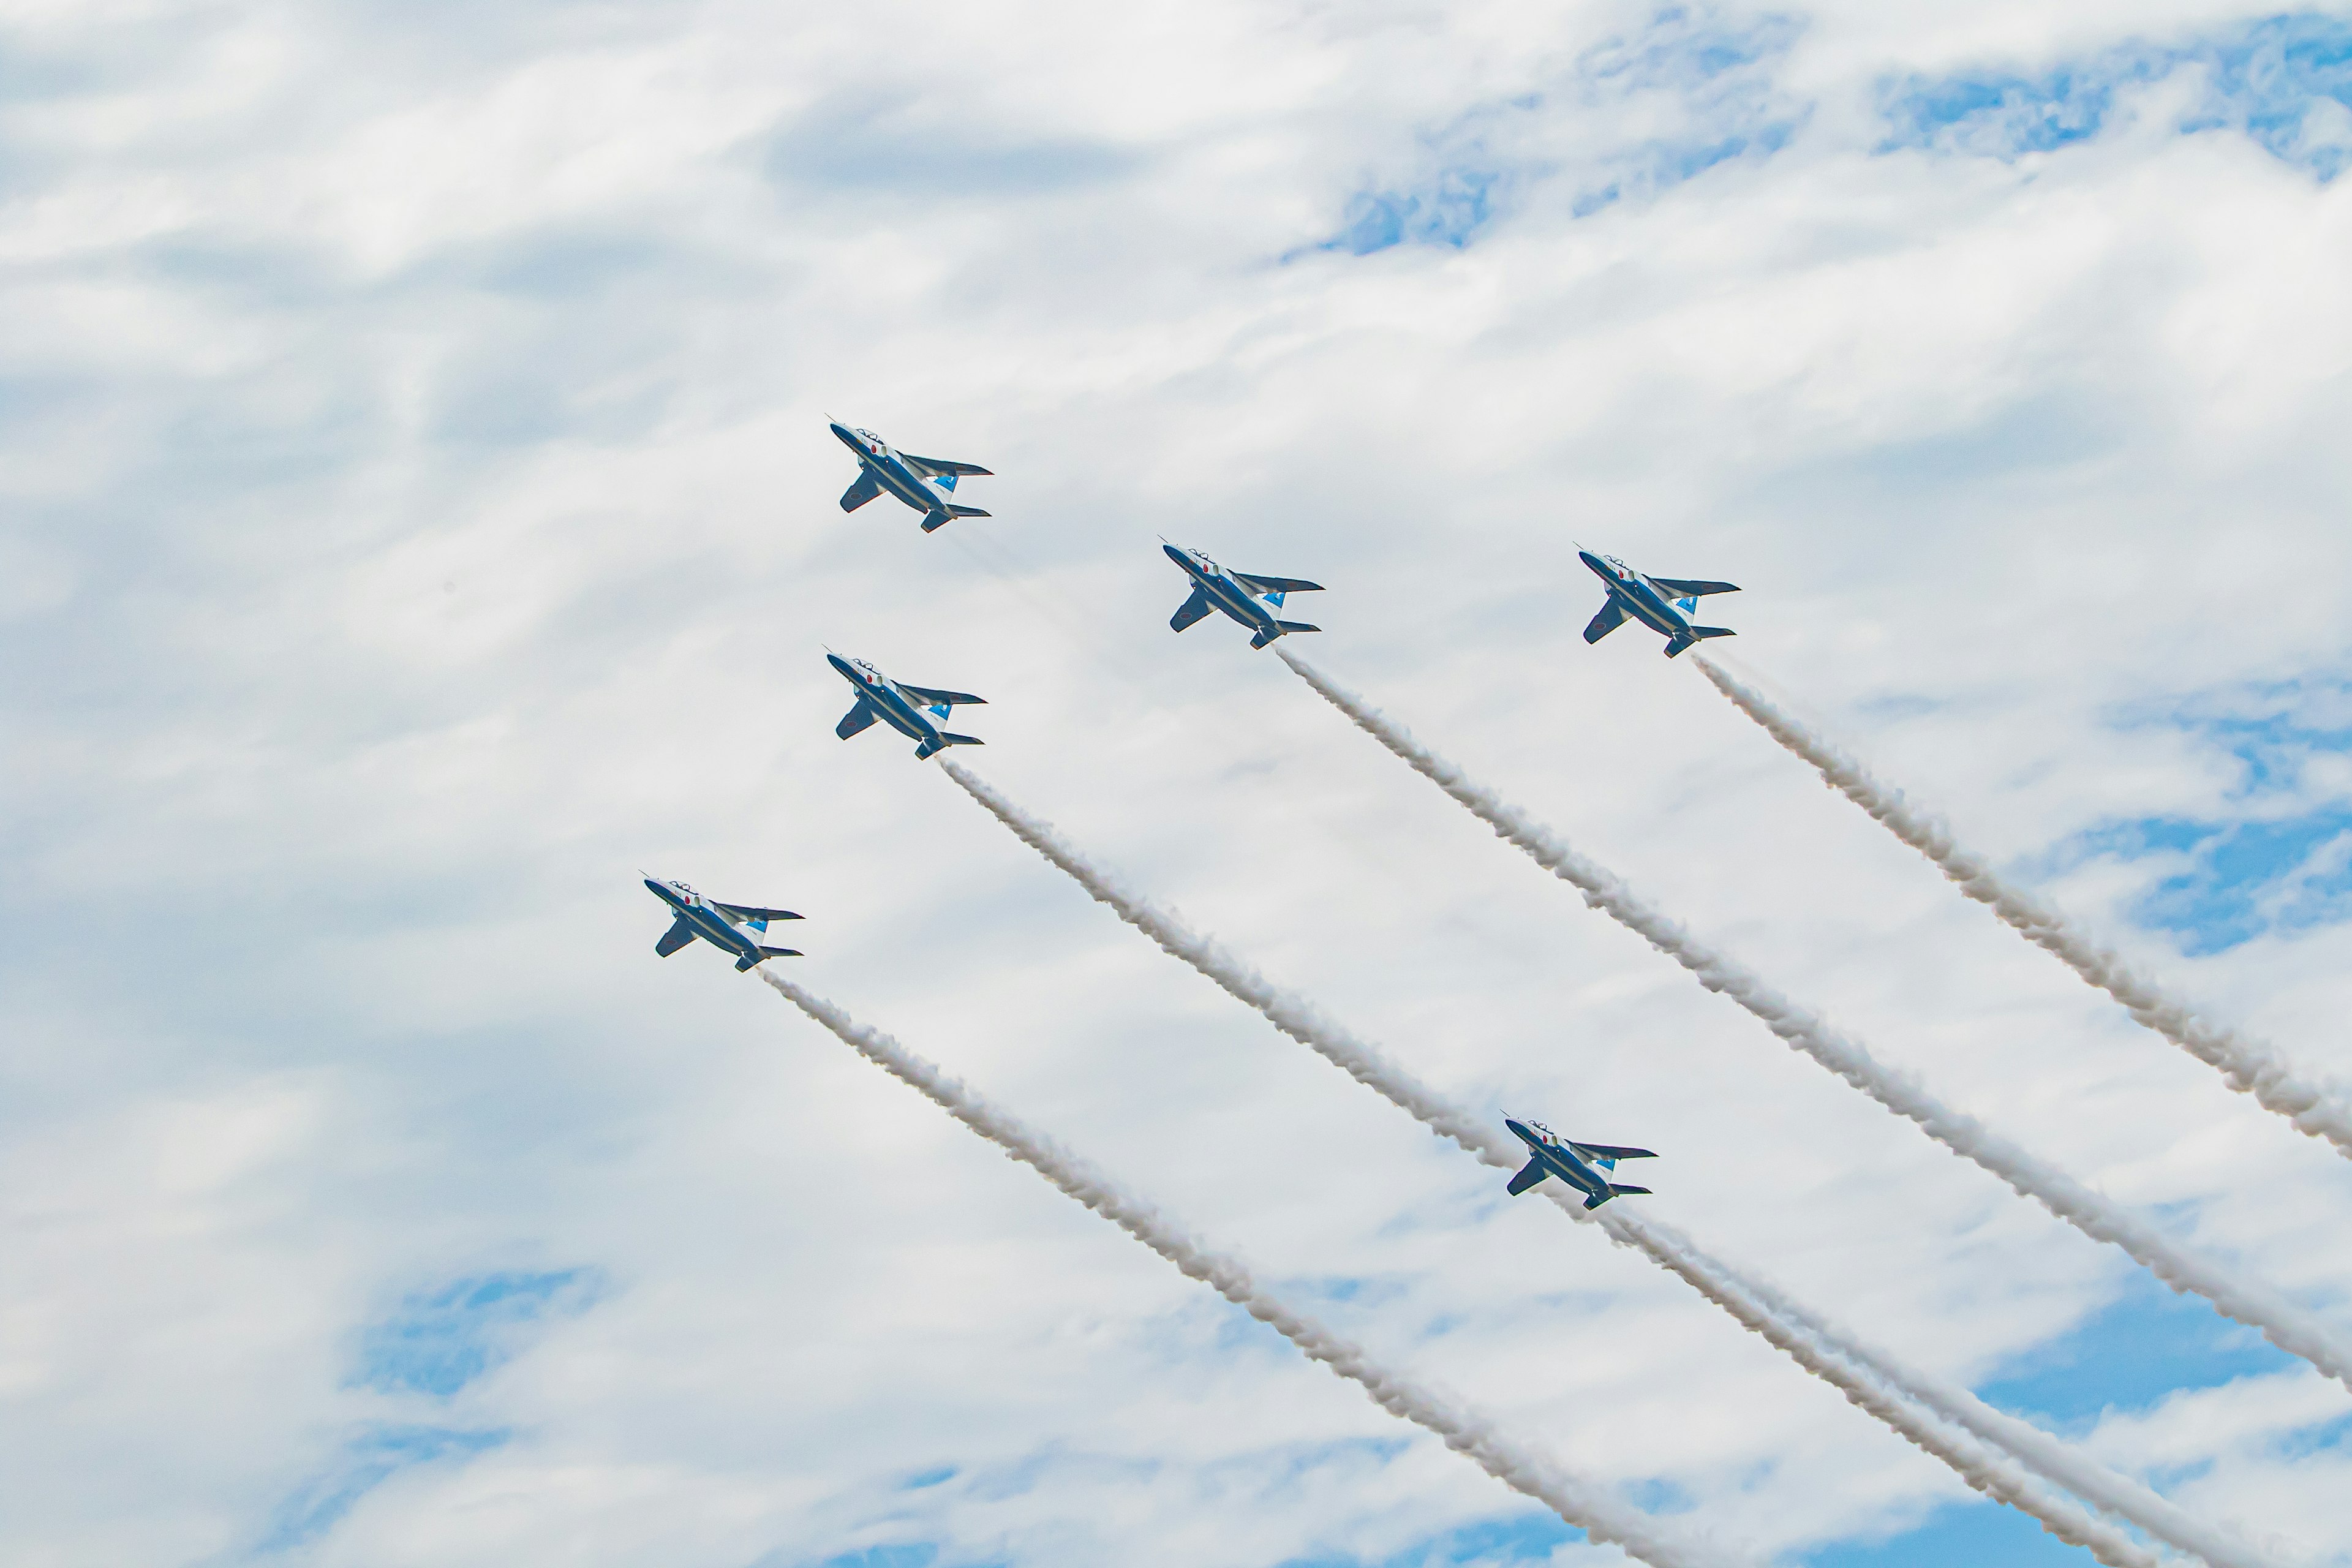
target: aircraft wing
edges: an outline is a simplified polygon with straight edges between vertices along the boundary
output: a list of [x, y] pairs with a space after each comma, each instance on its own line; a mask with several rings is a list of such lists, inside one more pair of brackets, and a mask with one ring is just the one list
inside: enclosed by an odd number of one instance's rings
[[1581, 1154], [1591, 1158], [1609, 1160], [1656, 1157], [1654, 1152], [1644, 1149], [1585, 1143], [1570, 1141], [1570, 1146]]
[[657, 956], [667, 957], [694, 941], [697, 933], [689, 922], [681, 915], [657, 942], [655, 951]]
[[748, 920], [769, 921], [803, 919], [801, 915], [790, 910], [755, 906], [741, 906], [714, 902], [712, 906], [731, 919], [740, 921]]
[[945, 475], [959, 476], [990, 476], [992, 471], [977, 465], [947, 460], [932, 459], [902, 452], [898, 455], [909, 467], [925, 478]]
[[1307, 580], [1252, 574], [1235, 572], [1231, 574], [1239, 582], [1262, 594], [1285, 594], [1296, 592], [1323, 591], [1322, 585]]
[[1677, 597], [1696, 597], [1740, 591], [1738, 585], [1722, 582], [1652, 577], [1651, 582]]
[[908, 696], [917, 700], [924, 705], [933, 707], [985, 704], [985, 700], [973, 695], [923, 688], [899, 683], [899, 689]]
[[861, 465], [859, 477], [842, 495], [839, 505], [845, 512], [853, 511], [875, 499], [880, 492], [881, 487], [878, 478], [872, 468]]
[[836, 725], [836, 735], [845, 740], [863, 731], [876, 721], [877, 714], [874, 707], [862, 698]]
[[1181, 632], [1211, 613], [1212, 605], [1204, 592], [1196, 586], [1189, 596], [1172, 616], [1169, 624], [1172, 631]]
[[1583, 637], [1589, 644], [1596, 643], [1623, 622], [1626, 614], [1622, 602], [1612, 593], [1604, 605], [1584, 629]]

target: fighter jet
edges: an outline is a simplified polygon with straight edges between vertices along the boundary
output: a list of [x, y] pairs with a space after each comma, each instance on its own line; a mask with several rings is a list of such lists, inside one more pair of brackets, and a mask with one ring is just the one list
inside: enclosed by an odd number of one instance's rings
[[677, 912], [673, 925], [656, 943], [656, 953], [666, 958], [699, 937], [735, 957], [737, 972], [745, 972], [772, 957], [802, 955], [794, 950], [762, 945], [745, 931], [763, 936], [771, 921], [802, 919], [800, 915], [786, 910], [726, 904], [709, 900], [680, 881], [666, 881], [646, 877], [644, 885]]
[[827, 661], [858, 690], [858, 700], [836, 725], [836, 735], [846, 740], [872, 725], [877, 718], [918, 742], [916, 756], [923, 761], [950, 745], [985, 743], [977, 738], [941, 731], [930, 720], [947, 718], [954, 706], [983, 703], [985, 700], [968, 694], [910, 686], [893, 681], [864, 660], [846, 660], [828, 651]]
[[1315, 625], [1277, 619], [1271, 612], [1281, 608], [1287, 593], [1321, 591], [1321, 585], [1306, 580], [1265, 576], [1229, 571], [1199, 552], [1163, 542], [1164, 552], [1189, 574], [1192, 585], [1191, 595], [1171, 617], [1171, 629], [1180, 633], [1215, 609], [1254, 630], [1250, 646], [1260, 650], [1285, 633], [1319, 631]]
[[1735, 584], [1645, 576], [1612, 558], [1580, 549], [1580, 559], [1607, 584], [1609, 599], [1584, 629], [1583, 637], [1589, 643], [1595, 643], [1622, 623], [1629, 616], [1667, 637], [1664, 655], [1675, 658], [1699, 640], [1737, 635], [1728, 628], [1694, 626], [1688, 618], [1700, 596], [1739, 591]]
[[897, 451], [870, 431], [830, 422], [831, 431], [857, 456], [861, 468], [858, 477], [839, 500], [845, 512], [856, 510], [885, 490], [924, 514], [920, 528], [931, 532], [956, 517], [990, 517], [984, 510], [955, 504], [950, 500], [960, 477], [988, 476], [992, 471], [973, 464], [926, 458]]
[[1528, 1163], [1509, 1180], [1507, 1190], [1512, 1196], [1525, 1192], [1555, 1174], [1587, 1194], [1582, 1206], [1594, 1210], [1614, 1196], [1650, 1193], [1650, 1188], [1611, 1184], [1594, 1167], [1612, 1171], [1620, 1159], [1654, 1157], [1654, 1152], [1644, 1149], [1583, 1143], [1560, 1139], [1541, 1124], [1506, 1118], [1507, 1128], [1528, 1145], [1532, 1156]]

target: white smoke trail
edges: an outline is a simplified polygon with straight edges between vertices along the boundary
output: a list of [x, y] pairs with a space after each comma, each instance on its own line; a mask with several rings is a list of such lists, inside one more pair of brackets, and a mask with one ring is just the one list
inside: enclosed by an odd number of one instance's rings
[[1689, 1255], [1698, 1268], [1717, 1270], [1760, 1310], [1801, 1329], [1882, 1381], [1984, 1441], [2012, 1455], [2051, 1480], [2180, 1551], [2200, 1556], [2218, 1568], [2268, 1568], [2271, 1560], [2236, 1535], [2190, 1516], [2157, 1494], [2098, 1463], [2072, 1446], [1985, 1404], [1966, 1389], [1897, 1361], [1790, 1297], [1771, 1282], [1708, 1257], [1676, 1229], [1643, 1214], [1603, 1215], [1603, 1223], [1646, 1233], [1639, 1244]]
[[1434, 1393], [1376, 1364], [1363, 1349], [1290, 1309], [1257, 1284], [1240, 1262], [1205, 1248], [1151, 1208], [1117, 1187], [1110, 1180], [881, 1032], [858, 1025], [839, 1008], [768, 969], [761, 975], [787, 999], [870, 1061], [910, 1086], [1013, 1158], [1035, 1169], [1061, 1191], [1115, 1224], [1179, 1268], [1282, 1333], [1308, 1356], [1358, 1384], [1382, 1408], [1427, 1429], [1510, 1488], [1542, 1503], [1594, 1541], [1614, 1543], [1656, 1568], [1707, 1568], [1750, 1560], [1695, 1540], [1507, 1440], [1486, 1420], [1456, 1407]]
[[[1268, 1019], [1278, 1028], [1496, 1170], [1516, 1171], [1525, 1153], [1517, 1142], [1430, 1089], [1385, 1056], [1158, 907], [1126, 889], [1054, 832], [950, 758], [941, 765], [972, 797], [1022, 840], [1158, 945]], [[1979, 1452], [1742, 1294], [1739, 1279], [1680, 1238], [1670, 1244], [1649, 1229], [1608, 1216], [1602, 1221], [1610, 1235], [1665, 1268], [1919, 1448], [1947, 1464], [1972, 1488], [2028, 1512], [2060, 1539], [2086, 1547], [2112, 1568], [2147, 1568], [2152, 1561], [2142, 1550], [2065, 1500], [2053, 1496], [2013, 1465]], [[1553, 1183], [1539, 1189], [1580, 1222], [1593, 1217]]]
[[2124, 1006], [2136, 1020], [2220, 1071], [2230, 1086], [2352, 1158], [2352, 1112], [2337, 1086], [2323, 1086], [2304, 1077], [2271, 1047], [2207, 1021], [2074, 927], [2062, 912], [2006, 882], [1981, 856], [1958, 847], [1948, 825], [1910, 806], [1902, 794], [1874, 778], [1862, 765], [1757, 691], [1704, 657], [1695, 662], [1717, 689], [1782, 745], [1814, 767], [1826, 782], [1936, 865], [1958, 889]]
[[1275, 650], [1294, 671], [1372, 737], [1542, 866], [1577, 889], [1588, 905], [1603, 911], [1689, 971], [1705, 988], [1726, 995], [1770, 1028], [1775, 1035], [1876, 1101], [2086, 1234], [2118, 1246], [2177, 1292], [2195, 1293], [2233, 1320], [2259, 1331], [2271, 1342], [2352, 1387], [2352, 1351], [2321, 1322], [2266, 1286], [2237, 1279], [2217, 1265], [2187, 1251], [2095, 1190], [1990, 1131], [1977, 1119], [1942, 1104], [1912, 1074], [1887, 1068], [1864, 1048], [1704, 943], [1637, 897], [1613, 874], [1572, 849], [1518, 810], [1417, 742], [1407, 731], [1284, 648]]

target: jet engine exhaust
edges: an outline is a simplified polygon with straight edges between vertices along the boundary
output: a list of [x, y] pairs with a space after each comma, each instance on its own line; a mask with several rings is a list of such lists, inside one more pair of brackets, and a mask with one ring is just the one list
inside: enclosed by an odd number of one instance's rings
[[1692, 936], [1677, 923], [1636, 897], [1617, 876], [1572, 849], [1524, 813], [1477, 784], [1358, 696], [1340, 687], [1286, 649], [1276, 647], [1276, 656], [1357, 725], [1540, 865], [1578, 889], [1587, 905], [1602, 911], [1689, 971], [1704, 988], [1724, 994], [1767, 1026], [1773, 1034], [1874, 1100], [2095, 1239], [2115, 1243], [2177, 1292], [2195, 1293], [2224, 1315], [2258, 1331], [2269, 1342], [2352, 1388], [2352, 1351], [2316, 1319], [2264, 1285], [2239, 1279], [2216, 1264], [2187, 1251], [2106, 1197], [1935, 1098], [1912, 1075], [1886, 1068], [1861, 1046]]
[[1695, 662], [1725, 697], [1782, 745], [1818, 771], [1825, 782], [1933, 863], [1955, 886], [2126, 1008], [2134, 1019], [2219, 1071], [2230, 1086], [2352, 1158], [2352, 1113], [2340, 1092], [2305, 1079], [2272, 1047], [2207, 1021], [2074, 927], [2063, 913], [2004, 881], [1983, 858], [1957, 845], [1948, 825], [1913, 807], [1901, 794], [1872, 776], [1857, 761], [1704, 656]]
[[[2071, 1503], [2051, 1494], [2017, 1466], [1984, 1454], [1895, 1395], [1864, 1369], [1871, 1361], [1805, 1325], [1801, 1318], [1778, 1318], [1738, 1271], [1704, 1255], [1686, 1237], [1622, 1214], [1591, 1214], [1555, 1183], [1538, 1188], [1578, 1222], [1598, 1222], [1613, 1241], [1637, 1248], [1893, 1430], [1955, 1470], [1972, 1489], [2021, 1510], [2063, 1541], [2086, 1547], [2111, 1568], [2150, 1568], [2147, 1552]], [[1032, 817], [951, 758], [941, 767], [983, 807], [1023, 841], [1169, 954], [1182, 961], [1300, 1043], [1496, 1171], [1516, 1172], [1525, 1152], [1516, 1142], [1423, 1083], [1381, 1052], [1323, 1016], [1306, 1000], [1276, 985], [1175, 917], [1120, 886], [1043, 822]], [[2116, 1496], [2130, 1484], [2110, 1474]], [[2077, 1468], [2087, 1472], [2101, 1469], [2085, 1459]]]
[[1362, 1348], [1291, 1310], [1256, 1283], [1240, 1261], [1206, 1249], [1147, 1205], [1122, 1191], [1109, 1179], [881, 1032], [858, 1025], [839, 1008], [781, 976], [762, 971], [762, 976], [793, 1004], [871, 1062], [921, 1093], [970, 1129], [1038, 1172], [1068, 1196], [1115, 1224], [1180, 1269], [1282, 1333], [1309, 1357], [1358, 1384], [1382, 1409], [1427, 1429], [1510, 1488], [1542, 1503], [1594, 1541], [1612, 1542], [1655, 1568], [1712, 1568], [1749, 1560], [1689, 1539], [1598, 1487], [1522, 1448], [1496, 1431], [1492, 1424], [1373, 1362]]

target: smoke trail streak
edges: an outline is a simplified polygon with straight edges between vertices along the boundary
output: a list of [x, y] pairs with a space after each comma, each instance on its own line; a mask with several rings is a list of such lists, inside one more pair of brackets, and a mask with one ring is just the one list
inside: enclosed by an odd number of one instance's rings
[[2352, 1387], [2352, 1352], [2327, 1327], [2268, 1287], [2235, 1278], [2217, 1265], [2183, 1249], [2096, 1191], [1935, 1098], [1913, 1075], [1885, 1067], [1861, 1046], [1764, 984], [1759, 977], [1698, 942], [1678, 924], [1641, 900], [1613, 874], [1570, 848], [1518, 810], [1417, 742], [1409, 732], [1284, 648], [1275, 650], [1294, 671], [1360, 727], [1543, 867], [1577, 889], [1588, 905], [1603, 911], [1689, 971], [1706, 989], [1724, 994], [1766, 1025], [1775, 1035], [1874, 1100], [2087, 1235], [2117, 1245], [2174, 1290], [2200, 1295], [2227, 1317], [2259, 1331], [2267, 1341]]
[[1427, 1429], [1512, 1489], [1542, 1503], [1593, 1541], [1614, 1543], [1656, 1568], [1702, 1568], [1747, 1561], [1744, 1557], [1694, 1540], [1507, 1439], [1486, 1421], [1373, 1362], [1365, 1350], [1291, 1310], [1256, 1283], [1241, 1262], [1204, 1248], [1150, 1206], [1122, 1191], [1105, 1176], [884, 1034], [857, 1024], [840, 1009], [772, 971], [761, 976], [796, 1006], [874, 1064], [910, 1086], [1014, 1159], [1035, 1169], [1061, 1191], [1115, 1224], [1172, 1264], [1281, 1333], [1309, 1357], [1358, 1384], [1382, 1408]]
[[1641, 1215], [1604, 1215], [1602, 1222], [1647, 1232], [1643, 1244], [1690, 1254], [1698, 1267], [1718, 1270], [1760, 1310], [1797, 1327], [1884, 1382], [1977, 1437], [2012, 1455], [2043, 1476], [2105, 1510], [2138, 1526], [2160, 1541], [2221, 1568], [2267, 1568], [2270, 1561], [2233, 1533], [2194, 1518], [2152, 1491], [2096, 1462], [2072, 1446], [1985, 1404], [1966, 1389], [1897, 1361], [1821, 1316], [1769, 1281], [1703, 1255], [1689, 1238], [1664, 1222]]
[[[1028, 816], [951, 758], [940, 765], [971, 796], [1022, 840], [1168, 953], [1182, 961], [1312, 1050], [1491, 1167], [1515, 1172], [1525, 1152], [1517, 1142], [1440, 1095], [1386, 1057], [1165, 911], [1121, 887], [1046, 825]], [[1972, 1488], [2027, 1512], [2060, 1539], [2088, 1548], [2111, 1568], [2149, 1568], [2147, 1553], [2065, 1500], [2053, 1497], [2012, 1465], [1980, 1453], [1758, 1305], [1737, 1277], [1678, 1237], [1670, 1244], [1649, 1229], [1612, 1215], [1601, 1220], [1611, 1237], [1640, 1250], [1695, 1289], [1923, 1451], [1945, 1462]], [[1538, 1189], [1578, 1221], [1594, 1218], [1554, 1183]]]
[[2073, 925], [2063, 913], [2004, 881], [1981, 856], [1958, 847], [1948, 825], [1910, 806], [1902, 794], [1875, 779], [1858, 763], [1754, 689], [1703, 657], [1696, 665], [1721, 693], [1783, 746], [1814, 767], [1825, 781], [1937, 866], [1953, 884], [2032, 942], [2059, 958], [2081, 978], [2121, 1004], [2137, 1021], [2218, 1070], [2230, 1086], [2352, 1158], [2352, 1109], [2343, 1101], [2341, 1089], [2305, 1079], [2271, 1047], [2207, 1021]]

